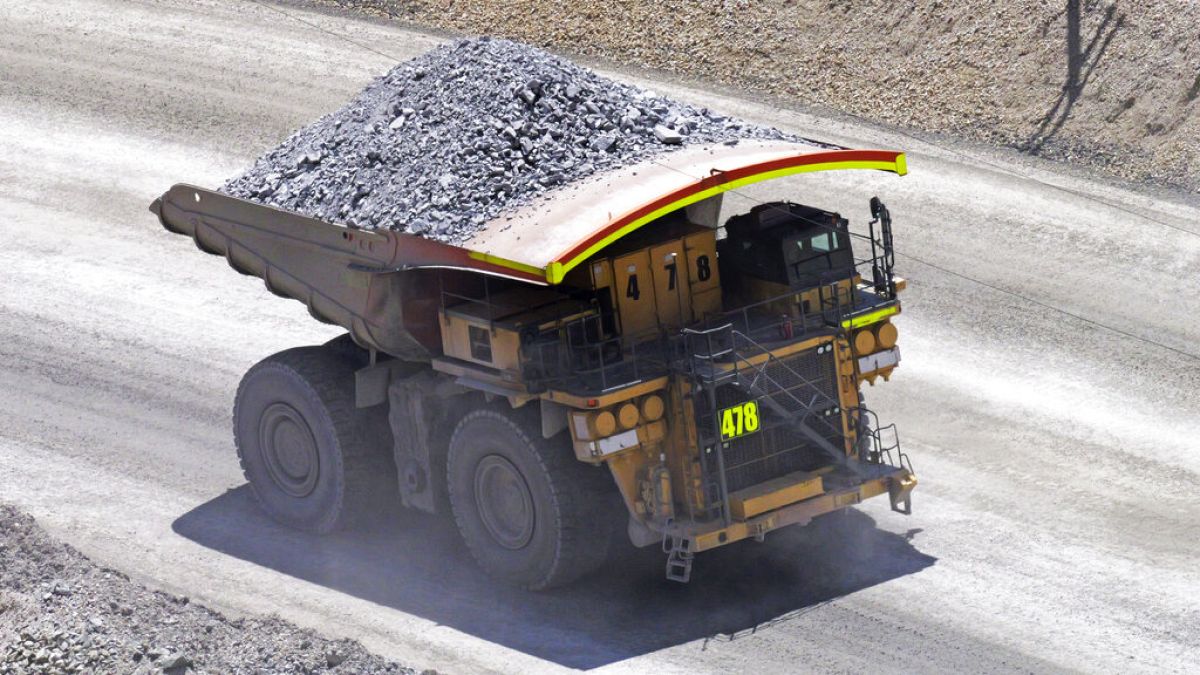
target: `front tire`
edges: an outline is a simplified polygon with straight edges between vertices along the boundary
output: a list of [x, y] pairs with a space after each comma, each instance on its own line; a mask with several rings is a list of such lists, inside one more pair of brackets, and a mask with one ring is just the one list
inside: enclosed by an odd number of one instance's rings
[[564, 434], [549, 440], [542, 438], [536, 415], [526, 410], [502, 411], [488, 408], [474, 411], [460, 421], [450, 442], [448, 461], [449, 498], [458, 528], [473, 557], [486, 572], [502, 580], [535, 591], [568, 584], [599, 567], [607, 557], [615, 493], [606, 468], [590, 466], [576, 460]]
[[234, 404], [234, 436], [243, 472], [261, 506], [274, 519], [286, 525], [309, 532], [328, 533], [358, 522], [369, 513], [371, 489], [381, 463], [354, 407], [354, 367], [343, 358], [325, 347], [302, 347], [279, 352], [254, 365], [242, 379]]

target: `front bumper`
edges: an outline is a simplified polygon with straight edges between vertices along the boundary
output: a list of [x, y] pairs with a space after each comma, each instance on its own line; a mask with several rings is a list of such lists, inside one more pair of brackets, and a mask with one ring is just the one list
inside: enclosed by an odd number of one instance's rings
[[762, 538], [766, 533], [789, 525], [806, 524], [818, 516], [860, 503], [867, 499], [887, 494], [894, 510], [907, 514], [911, 512], [910, 494], [917, 484], [917, 477], [909, 469], [868, 465], [882, 469], [878, 474], [854, 486], [843, 487], [743, 520], [736, 520], [727, 526], [720, 523], [688, 525], [676, 522], [677, 531], [668, 533], [683, 540], [687, 551], [694, 553], [715, 548], [751, 537]]

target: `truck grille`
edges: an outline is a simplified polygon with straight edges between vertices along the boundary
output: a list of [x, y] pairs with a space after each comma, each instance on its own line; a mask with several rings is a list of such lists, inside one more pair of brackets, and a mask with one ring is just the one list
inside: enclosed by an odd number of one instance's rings
[[[812, 470], [829, 463], [828, 457], [807, 438], [760, 402], [761, 429], [757, 432], [727, 441], [724, 450], [726, 484], [728, 491], [733, 492], [795, 471]], [[796, 395], [807, 402], [814, 394], [797, 376], [801, 376], [816, 386], [827, 399], [837, 401], [836, 365], [831, 352], [818, 354], [814, 349], [781, 359], [783, 365], [771, 363], [766, 366], [768, 376], [779, 386], [785, 388], [800, 387]], [[751, 395], [731, 384], [723, 384], [716, 388], [717, 410], [744, 403]], [[815, 421], [809, 426], [838, 447], [843, 445], [840, 416], [826, 418], [831, 424]], [[785, 408], [799, 416], [805, 412], [794, 399], [781, 395], [774, 398]], [[705, 453], [707, 475], [717, 477], [719, 472], [715, 453]], [[719, 493], [711, 496], [719, 499]]]

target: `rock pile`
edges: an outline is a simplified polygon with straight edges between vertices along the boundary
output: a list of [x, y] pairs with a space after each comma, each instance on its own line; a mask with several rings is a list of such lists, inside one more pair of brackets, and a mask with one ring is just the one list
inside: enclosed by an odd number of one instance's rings
[[189, 602], [188, 598], [145, 589], [117, 572], [98, 567], [81, 554], [49, 537], [30, 517], [0, 503], [0, 675], [36, 673], [238, 673], [261, 672], [286, 673], [416, 673], [367, 652], [360, 644], [349, 640], [331, 641], [276, 618], [231, 619]]
[[226, 193], [327, 220], [369, 229], [390, 228], [453, 243], [463, 240], [501, 212], [571, 181], [694, 143], [736, 143], [741, 139], [800, 140], [769, 128], [759, 127], [604, 78], [587, 69], [524, 44], [480, 37], [443, 46], [398, 66], [369, 85], [345, 107], [300, 130], [222, 188]]

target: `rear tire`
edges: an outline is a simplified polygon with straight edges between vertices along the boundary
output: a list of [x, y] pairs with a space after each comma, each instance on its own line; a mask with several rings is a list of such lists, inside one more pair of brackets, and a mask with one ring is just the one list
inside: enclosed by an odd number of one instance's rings
[[354, 402], [354, 364], [327, 347], [302, 347], [279, 352], [254, 365], [242, 379], [234, 404], [234, 434], [241, 466], [257, 500], [272, 518], [293, 528], [324, 534], [360, 522], [371, 511], [373, 488], [391, 463], [380, 451], [382, 445], [390, 446], [390, 439], [374, 438], [379, 433], [375, 425], [366, 425]]
[[565, 585], [597, 569], [607, 559], [613, 516], [614, 487], [606, 468], [586, 465], [575, 458], [565, 434], [549, 440], [542, 438], [535, 410], [502, 411], [490, 408], [473, 411], [460, 421], [450, 442], [448, 461], [448, 493], [458, 528], [473, 557], [486, 572], [502, 580], [534, 591]]

